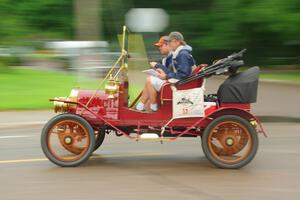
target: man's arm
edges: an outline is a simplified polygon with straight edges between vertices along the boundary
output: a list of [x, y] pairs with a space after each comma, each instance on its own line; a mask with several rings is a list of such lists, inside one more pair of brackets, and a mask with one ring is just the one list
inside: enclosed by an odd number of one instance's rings
[[167, 67], [160, 63], [158, 63], [154, 66], [158, 69], [162, 69], [166, 74], [170, 73], [170, 71]]

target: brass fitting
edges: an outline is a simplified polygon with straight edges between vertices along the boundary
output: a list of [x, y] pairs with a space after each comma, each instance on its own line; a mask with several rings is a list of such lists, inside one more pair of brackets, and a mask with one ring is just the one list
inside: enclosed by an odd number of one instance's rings
[[110, 77], [105, 87], [105, 93], [108, 94], [108, 98], [112, 99], [115, 98], [115, 94], [118, 92], [119, 88], [119, 81], [114, 80], [111, 74]]
[[76, 104], [74, 104], [62, 102], [61, 101], [70, 101], [77, 102], [78, 92], [79, 94], [78, 89], [72, 89], [69, 96], [67, 97], [55, 97], [54, 99], [59, 101], [54, 101], [54, 109], [55, 113], [59, 112], [62, 113], [67, 112], [69, 108], [77, 107], [76, 106]]
[[255, 129], [257, 126], [258, 125], [256, 120], [252, 119], [250, 122], [250, 123]]

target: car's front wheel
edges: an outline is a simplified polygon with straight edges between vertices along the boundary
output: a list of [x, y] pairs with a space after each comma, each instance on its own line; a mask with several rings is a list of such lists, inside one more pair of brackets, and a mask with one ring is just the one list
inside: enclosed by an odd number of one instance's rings
[[41, 139], [41, 143], [42, 149], [44, 153], [49, 160], [57, 165], [65, 167], [76, 166], [81, 164], [87, 160], [90, 156], [94, 149], [95, 143], [95, 136], [94, 131], [90, 124], [83, 118], [77, 115], [69, 114], [62, 114], [56, 116], [49, 121], [44, 127], [42, 131]]

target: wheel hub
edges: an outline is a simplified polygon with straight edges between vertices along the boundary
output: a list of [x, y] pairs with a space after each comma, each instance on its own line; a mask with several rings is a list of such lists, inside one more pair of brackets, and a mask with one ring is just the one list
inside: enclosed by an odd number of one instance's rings
[[71, 136], [66, 136], [64, 139], [64, 143], [68, 145], [72, 144], [73, 142], [73, 140]]
[[228, 137], [225, 142], [226, 142], [226, 145], [229, 146], [233, 146], [234, 144], [234, 139], [230, 137]]

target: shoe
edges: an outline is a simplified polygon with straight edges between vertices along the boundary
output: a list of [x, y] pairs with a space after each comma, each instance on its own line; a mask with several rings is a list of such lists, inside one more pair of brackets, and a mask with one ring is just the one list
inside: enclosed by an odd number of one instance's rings
[[152, 112], [156, 112], [158, 109], [158, 105], [156, 104], [150, 104], [150, 109]]
[[145, 110], [144, 105], [142, 102], [139, 102], [136, 106], [136, 110], [143, 111]]

